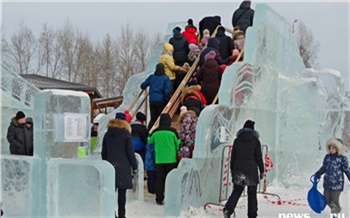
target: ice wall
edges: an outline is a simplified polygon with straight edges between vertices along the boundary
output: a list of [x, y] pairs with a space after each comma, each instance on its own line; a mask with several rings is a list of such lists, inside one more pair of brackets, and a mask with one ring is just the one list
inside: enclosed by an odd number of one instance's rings
[[[207, 107], [201, 114], [197, 125], [196, 140], [193, 159], [181, 163], [177, 169], [170, 172], [166, 182], [165, 214], [169, 216], [179, 216], [181, 210], [187, 210], [191, 206], [203, 205], [208, 202], [219, 203], [223, 189], [230, 191], [230, 185], [224, 186], [227, 179], [223, 171], [227, 171], [228, 160], [224, 154], [227, 146], [232, 143], [236, 133], [248, 118], [256, 122], [255, 126], [260, 135], [261, 143], [269, 147], [269, 155], [273, 160], [275, 167], [268, 175], [268, 182], [273, 181], [287, 187], [293, 186], [304, 187], [309, 187], [309, 178], [322, 164], [316, 161], [320, 155], [325, 155], [324, 145], [327, 139], [334, 136], [341, 137], [343, 130], [346, 126], [344, 119], [345, 109], [343, 104], [345, 97], [342, 79], [339, 72], [332, 70], [317, 71], [313, 69], [305, 69], [298, 51], [296, 40], [292, 34], [290, 24], [281, 16], [275, 12], [267, 4], [258, 4], [255, 9], [254, 26], [247, 30], [245, 46], [244, 62], [235, 64], [227, 68], [223, 76], [222, 82], [219, 93], [219, 105]], [[336, 83], [337, 90], [332, 98], [321, 77], [327, 76]], [[221, 140], [222, 132], [224, 126], [227, 142]], [[192, 198], [191, 204], [178, 199]], [[338, 103], [328, 104], [333, 99], [340, 99]], [[196, 193], [187, 194], [194, 189]]]
[[1, 96], [1, 122], [0, 126], [1, 144], [0, 149], [2, 154], [10, 154], [9, 148], [9, 144], [6, 138], [8, 128], [11, 122], [11, 118], [15, 116], [18, 110], [22, 110], [28, 118], [33, 116], [33, 111], [34, 95], [40, 90], [35, 86], [28, 82], [19, 75], [11, 70], [6, 65], [2, 64], [1, 67], [1, 90], [0, 88]]
[[88, 95], [82, 92], [55, 90], [45, 90], [37, 93], [34, 98], [34, 157], [6, 155], [1, 156], [2, 176], [2, 200], [4, 204], [3, 208], [7, 217], [19, 216], [24, 217], [73, 217], [82, 216], [105, 217], [114, 217], [115, 211], [115, 170], [108, 162], [99, 160], [77, 159], [78, 147], [83, 148], [89, 144], [90, 134], [89, 128], [90, 100]]

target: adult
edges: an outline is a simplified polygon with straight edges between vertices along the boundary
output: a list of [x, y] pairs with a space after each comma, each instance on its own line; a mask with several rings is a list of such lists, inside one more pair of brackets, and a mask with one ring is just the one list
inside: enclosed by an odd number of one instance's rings
[[[233, 183], [234, 184], [233, 191], [231, 195], [225, 205], [224, 210], [224, 217], [229, 218], [233, 212], [242, 193], [245, 187], [248, 186], [248, 218], [256, 218], [258, 209], [257, 194], [257, 185], [263, 177], [264, 170], [264, 166], [262, 156], [261, 146], [258, 133], [254, 129], [255, 121], [247, 120], [244, 125], [243, 129], [239, 130], [237, 134], [237, 137], [234, 142], [231, 154], [231, 160], [230, 165]], [[260, 177], [258, 173], [259, 168]]]
[[151, 129], [166, 105], [170, 98], [170, 89], [171, 91], [169, 78], [165, 73], [165, 69], [163, 64], [162, 63], [158, 63], [155, 70], [154, 74], [150, 75], [141, 85], [141, 89], [146, 89], [149, 85], [149, 100], [151, 117], [150, 121], [148, 125], [148, 130], [150, 130]]
[[177, 72], [179, 71], [181, 67], [175, 64], [175, 62], [173, 56], [174, 49], [173, 45], [167, 42], [166, 41], [163, 45], [163, 52], [160, 58], [159, 63], [162, 63], [164, 66], [165, 74], [169, 77], [170, 81], [170, 90], [172, 94], [173, 92], [173, 88], [176, 77]]
[[249, 0], [244, 0], [240, 5], [238, 9], [234, 12], [232, 19], [232, 23], [233, 27], [239, 26], [238, 27], [244, 32], [246, 32], [246, 30], [249, 26], [253, 26], [253, 24], [254, 10], [250, 8], [251, 4], [251, 1]]
[[207, 16], [209, 17], [204, 17], [199, 23], [200, 39], [202, 38], [204, 34], [203, 32], [206, 28], [207, 29], [209, 30], [209, 34], [212, 35], [215, 30], [217, 27], [217, 26], [221, 25], [221, 17], [219, 16]]
[[194, 74], [196, 79], [201, 82], [201, 91], [205, 97], [206, 101], [207, 99], [207, 104], [212, 104], [212, 103], [216, 96], [219, 90], [221, 82], [222, 74], [223, 74], [222, 70], [220, 66], [215, 59], [216, 55], [214, 51], [210, 51], [205, 57], [205, 62], [203, 66], [199, 69], [198, 73]]
[[209, 38], [207, 46], [205, 49], [203, 49], [200, 55], [200, 59], [198, 64], [199, 64], [200, 67], [204, 64], [205, 60], [205, 55], [209, 53], [210, 51], [214, 51], [216, 55], [215, 54], [215, 59], [218, 63], [220, 65], [224, 64], [228, 64], [230, 60], [231, 57], [224, 59], [222, 58], [220, 53], [219, 51], [219, 47], [220, 41], [216, 38]]
[[189, 44], [190, 42], [191, 44], [191, 39], [193, 43], [194, 42], [195, 42], [194, 44], [198, 45], [198, 37], [196, 33], [197, 33], [197, 29], [193, 24], [193, 20], [191, 19], [188, 20], [188, 25], [186, 26], [184, 31], [182, 32], [182, 36], [186, 38]]
[[187, 56], [190, 50], [189, 49], [189, 44], [187, 40], [181, 33], [181, 28], [177, 27], [173, 29], [173, 37], [169, 39], [169, 43], [173, 46], [174, 51], [173, 52], [173, 57], [175, 61], [175, 64], [181, 66], [186, 62], [188, 61], [188, 60]]
[[10, 125], [8, 128], [7, 135], [7, 139], [10, 145], [9, 147], [10, 151], [11, 154], [20, 155], [29, 155], [29, 148], [28, 150], [26, 146], [25, 127], [25, 122], [26, 118], [24, 113], [21, 111], [16, 112], [16, 116], [11, 119]]
[[156, 203], [159, 205], [163, 205], [165, 185], [166, 177], [170, 171], [177, 167], [177, 153], [179, 149], [180, 141], [177, 131], [171, 127], [171, 118], [169, 114], [161, 114], [159, 127], [156, 129], [154, 131], [148, 139], [148, 144], [155, 144], [155, 153], [156, 175]]
[[128, 122], [126, 122], [126, 117], [124, 113], [117, 112], [115, 118], [116, 119], [111, 119], [108, 124], [108, 129], [103, 139], [101, 157], [102, 155], [102, 160], [105, 160], [112, 164], [115, 170], [115, 189], [118, 190], [118, 218], [125, 218], [126, 208], [125, 210], [126, 198], [126, 189], [132, 189], [133, 186], [132, 181], [132, 176], [136, 174], [137, 170], [137, 163], [132, 142], [131, 132], [131, 128]]
[[27, 117], [25, 123], [25, 129], [26, 147], [28, 151], [28, 155], [31, 156], [33, 156], [33, 144], [34, 140], [33, 125], [33, 119], [31, 117]]
[[229, 58], [229, 56], [231, 56], [232, 51], [234, 48], [234, 43], [231, 37], [227, 36], [225, 33], [225, 28], [221, 26], [218, 29], [218, 30], [215, 37], [216, 38], [220, 41], [219, 45], [219, 49], [218, 49], [222, 58], [225, 59]]

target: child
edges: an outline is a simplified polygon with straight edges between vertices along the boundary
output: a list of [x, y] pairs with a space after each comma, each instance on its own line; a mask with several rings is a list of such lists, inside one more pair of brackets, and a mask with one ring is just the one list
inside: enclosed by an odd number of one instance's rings
[[196, 127], [198, 120], [198, 118], [195, 112], [191, 110], [187, 110], [186, 106], [182, 106], [180, 116], [178, 121], [180, 125], [180, 131], [181, 147], [179, 151], [178, 160], [182, 160], [180, 159], [184, 157], [187, 158], [192, 158], [195, 142]]
[[200, 54], [201, 51], [196, 43], [197, 41], [193, 39], [191, 39], [189, 46], [190, 52], [188, 54], [188, 59], [190, 63], [190, 65], [192, 65]]
[[155, 194], [156, 180], [156, 174], [155, 155], [154, 144], [147, 144], [146, 146], [145, 165], [145, 169], [147, 172], [147, 184], [148, 192], [151, 194]]
[[147, 138], [149, 134], [147, 129], [145, 125], [146, 119], [146, 115], [141, 112], [138, 112], [136, 115], [136, 120], [131, 123], [131, 128], [132, 140], [134, 147], [134, 151], [140, 155], [142, 159], [143, 162], [145, 162], [145, 149], [147, 142]]
[[208, 42], [209, 37], [210, 39], [210, 34], [208, 29], [204, 29], [203, 34], [203, 36], [200, 42], [199, 48], [202, 50], [206, 45]]
[[327, 203], [331, 210], [331, 213], [340, 213], [341, 209], [339, 201], [339, 197], [344, 187], [344, 177], [343, 173], [345, 173], [350, 182], [350, 170], [349, 165], [347, 159], [343, 154], [344, 153], [342, 141], [340, 139], [332, 138], [327, 141], [326, 148], [328, 154], [324, 158], [322, 167], [316, 172], [316, 175], [319, 179], [325, 172], [323, 188], [324, 186], [324, 195], [326, 199]]

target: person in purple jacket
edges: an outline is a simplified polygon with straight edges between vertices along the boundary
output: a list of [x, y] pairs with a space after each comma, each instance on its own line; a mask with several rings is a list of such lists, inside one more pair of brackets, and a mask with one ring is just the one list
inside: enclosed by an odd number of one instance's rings
[[327, 155], [324, 158], [322, 167], [315, 173], [318, 178], [321, 178], [321, 175], [325, 174], [324, 179], [323, 188], [324, 186], [324, 195], [326, 199], [327, 204], [330, 208], [332, 213], [340, 213], [342, 209], [340, 205], [339, 200], [340, 195], [343, 190], [344, 186], [344, 172], [350, 182], [350, 170], [347, 158], [343, 155], [344, 153], [342, 140], [334, 138], [332, 138], [327, 141], [326, 146]]

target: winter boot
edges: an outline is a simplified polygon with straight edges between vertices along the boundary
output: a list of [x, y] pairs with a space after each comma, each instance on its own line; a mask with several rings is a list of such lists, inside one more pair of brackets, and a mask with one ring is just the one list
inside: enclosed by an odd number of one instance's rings
[[228, 210], [225, 209], [223, 210], [224, 218], [230, 218], [231, 216], [228, 211]]
[[125, 216], [126, 210], [124, 209], [118, 209], [118, 218], [127, 218]]

